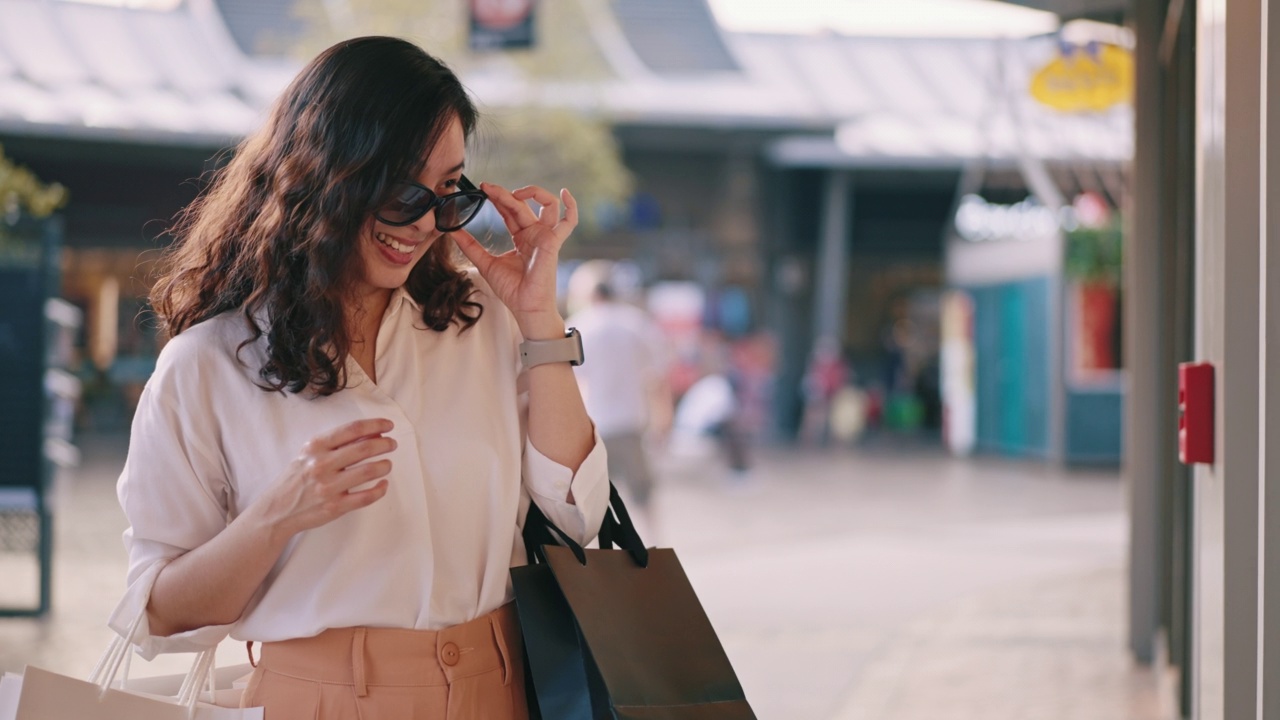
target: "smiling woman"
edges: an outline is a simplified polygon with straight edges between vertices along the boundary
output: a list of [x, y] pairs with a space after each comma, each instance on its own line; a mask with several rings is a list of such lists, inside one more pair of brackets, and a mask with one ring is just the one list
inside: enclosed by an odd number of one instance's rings
[[[118, 493], [128, 519], [129, 591], [111, 621], [144, 654], [209, 649], [228, 636], [265, 645], [244, 699], [276, 720], [390, 717], [519, 719], [527, 717], [519, 630], [511, 602], [507, 571], [525, 560], [519, 528], [532, 503], [580, 543], [589, 541], [601, 525], [609, 495], [605, 451], [586, 413], [569, 363], [522, 364], [520, 343], [561, 339], [567, 332], [555, 304], [557, 254], [578, 221], [577, 203], [569, 192], [471, 183], [462, 173], [477, 112], [455, 75], [439, 61], [405, 40], [370, 36], [338, 43], [309, 63], [278, 99], [264, 128], [249, 138], [180, 219], [151, 300], [171, 336], [139, 401]], [[515, 248], [494, 256], [463, 228], [488, 201], [501, 217]]]
[[[430, 294], [437, 301], [423, 305], [423, 323], [438, 331], [455, 322], [467, 328], [477, 320], [479, 307], [467, 300], [473, 284], [454, 267], [449, 246], [409, 238], [415, 227], [390, 233], [417, 249], [413, 259], [429, 258], [413, 265], [399, 251], [389, 261], [398, 268], [386, 278], [373, 208], [386, 207], [399, 184], [412, 177], [441, 189], [457, 180], [465, 152], [465, 138], [475, 126], [476, 110], [453, 74], [438, 61], [406, 43], [376, 43], [358, 40], [335, 46], [312, 62], [290, 85], [262, 131], [244, 142], [235, 158], [198, 201], [187, 208], [174, 233], [178, 238], [168, 271], [152, 289], [152, 302], [173, 334], [232, 309], [240, 309], [257, 337], [266, 332], [264, 316], [279, 337], [308, 340], [270, 342], [260, 378], [270, 388], [331, 394], [345, 385], [348, 372], [342, 361], [362, 338], [351, 313], [380, 317], [391, 290], [403, 286], [421, 304]], [[402, 83], [418, 83], [424, 90], [402, 94]], [[386, 292], [368, 294], [370, 283]], [[365, 277], [352, 272], [362, 266]]]

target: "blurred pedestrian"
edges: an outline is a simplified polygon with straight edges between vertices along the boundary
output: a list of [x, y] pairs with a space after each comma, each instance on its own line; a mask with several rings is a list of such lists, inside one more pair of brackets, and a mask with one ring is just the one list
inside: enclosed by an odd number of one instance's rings
[[[310, 62], [284, 92], [261, 131], [248, 138], [184, 216], [151, 300], [171, 339], [141, 397], [118, 490], [128, 521], [129, 591], [111, 621], [143, 654], [210, 649], [229, 636], [264, 646], [244, 698], [274, 720], [406, 717], [526, 719], [519, 629], [509, 587], [509, 567], [526, 562], [520, 528], [531, 501], [578, 542], [588, 542], [601, 523], [608, 497], [605, 451], [588, 418], [570, 365], [582, 352], [556, 309], [556, 256], [579, 219], [570, 193], [470, 183], [461, 171], [477, 111], [453, 72], [416, 46], [393, 38], [369, 37], [340, 42]], [[514, 249], [494, 256], [463, 229], [489, 199], [513, 237]], [[476, 267], [464, 270], [455, 263], [455, 245]]]
[[751, 467], [747, 451], [747, 439], [740, 420], [741, 404], [729, 373], [714, 370], [705, 374], [684, 393], [676, 407], [674, 427], [676, 431], [694, 436], [703, 435], [715, 438], [729, 470], [731, 481], [743, 481]]
[[670, 429], [672, 410], [671, 394], [667, 380], [668, 354], [663, 335], [644, 310], [618, 299], [609, 274], [605, 271], [594, 285], [589, 306], [570, 318], [568, 322], [582, 332], [584, 352], [589, 361], [575, 369], [582, 388], [587, 410], [607, 448], [610, 476], [642, 512], [650, 516], [655, 477], [646, 447], [648, 434], [663, 438]]
[[845, 384], [848, 372], [839, 343], [835, 337], [824, 335], [816, 342], [802, 381], [804, 408], [801, 430], [802, 440], [808, 445], [825, 446], [830, 438], [830, 420], [832, 402], [838, 392]]

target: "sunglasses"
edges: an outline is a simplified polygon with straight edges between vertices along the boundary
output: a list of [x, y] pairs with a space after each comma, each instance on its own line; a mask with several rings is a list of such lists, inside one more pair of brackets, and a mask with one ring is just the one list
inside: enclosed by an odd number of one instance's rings
[[393, 186], [392, 197], [375, 212], [375, 217], [384, 224], [397, 227], [409, 225], [435, 209], [436, 228], [441, 232], [450, 232], [458, 230], [475, 218], [486, 199], [486, 195], [464, 176], [460, 176], [458, 184], [459, 192], [439, 196], [429, 189], [415, 182], [401, 182]]

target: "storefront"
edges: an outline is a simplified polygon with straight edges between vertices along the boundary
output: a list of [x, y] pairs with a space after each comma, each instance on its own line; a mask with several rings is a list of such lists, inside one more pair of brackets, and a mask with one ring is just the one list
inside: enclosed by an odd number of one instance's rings
[[[840, 123], [831, 136], [792, 136], [771, 145], [771, 161], [786, 175], [792, 211], [779, 228], [781, 238], [766, 264], [779, 269], [772, 285], [785, 355], [780, 385], [798, 383], [810, 351], [826, 336], [854, 348], [867, 334], [861, 325], [872, 323], [884, 366], [896, 366], [907, 355], [919, 404], [926, 395], [918, 379], [941, 373], [952, 378], [953, 407], [942, 412], [955, 449], [1088, 464], [1118, 464], [1123, 383], [1118, 348], [1118, 211], [1126, 192], [1125, 165], [1132, 153], [1132, 110], [1120, 94], [1089, 98], [1088, 112], [1064, 112], [1032, 94], [1078, 39], [1081, 58], [1113, 57], [1106, 42], [1090, 41], [1087, 28], [1067, 38], [1031, 38], [1013, 43], [925, 39], [908, 42], [849, 41], [849, 54], [875, 52], [880, 73], [895, 72], [895, 82], [876, 82], [878, 111]], [[907, 260], [914, 254], [921, 264], [884, 312], [867, 297], [877, 259]], [[1096, 227], [1080, 226], [1072, 208], [1079, 196], [1107, 217]], [[890, 224], [871, 228], [894, 203], [910, 208]], [[927, 323], [933, 328], [904, 343], [896, 330]], [[894, 393], [905, 389], [884, 372], [888, 418]], [[1107, 40], [1124, 40], [1118, 29], [1106, 25]], [[865, 80], [869, 69], [854, 65], [849, 72]], [[794, 417], [781, 402], [779, 424]], [[907, 311], [923, 306], [931, 293], [931, 312]], [[910, 63], [891, 61], [898, 55], [910, 55]], [[1110, 259], [1097, 262], [1104, 246]], [[944, 316], [959, 324], [944, 328]], [[950, 343], [951, 359], [940, 350]]]
[[[947, 421], [946, 445], [956, 454], [975, 452], [1050, 459], [1068, 464], [1119, 464], [1121, 457], [1121, 424], [1124, 383], [1120, 352], [1119, 299], [1120, 228], [1115, 203], [1097, 192], [1071, 188], [1075, 200], [1054, 210], [1041, 200], [1012, 173], [1004, 173], [1003, 182], [986, 183], [960, 198], [947, 244], [948, 293], [944, 313], [943, 389]], [[1065, 195], [1066, 178], [1059, 178], [1052, 187]]]
[[155, 261], [167, 240], [165, 232], [175, 214], [195, 195], [197, 179], [216, 147], [96, 141], [79, 138], [36, 138], [11, 135], [0, 129], [0, 141], [9, 155], [44, 178], [55, 179], [69, 189], [71, 201], [61, 212], [63, 235], [60, 264], [60, 297], [79, 309], [85, 321], [74, 342], [69, 366], [82, 382], [83, 392], [76, 420], [80, 431], [115, 432], [126, 430], [140, 390], [153, 369], [160, 342], [156, 320], [147, 311], [147, 295]]
[[[1269, 610], [1280, 605], [1280, 508], [1274, 500], [1280, 496], [1280, 386], [1268, 380], [1280, 375], [1275, 318], [1280, 316], [1280, 226], [1272, 209], [1280, 207], [1276, 131], [1280, 133], [1280, 78], [1271, 49], [1280, 46], [1280, 11], [1271, 0], [1023, 0], [1027, 4], [1070, 15], [1123, 12], [1136, 37], [1135, 138], [1132, 190], [1125, 242], [1125, 365], [1129, 367], [1125, 421], [1125, 475], [1130, 494], [1130, 649], [1141, 663], [1169, 663], [1180, 671], [1179, 717], [1201, 720], [1252, 720], [1280, 715], [1280, 624]], [[1187, 438], [1178, 363], [1204, 363], [1212, 368], [1209, 437]], [[1183, 463], [1182, 442], [1203, 440], [1213, 448], [1211, 461]]]

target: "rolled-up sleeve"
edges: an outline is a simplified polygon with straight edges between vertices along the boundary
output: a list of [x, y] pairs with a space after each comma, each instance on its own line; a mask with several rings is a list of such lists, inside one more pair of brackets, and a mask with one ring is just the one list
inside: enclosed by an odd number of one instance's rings
[[[522, 460], [524, 483], [532, 499], [551, 521], [575, 540], [584, 545], [595, 538], [603, 521], [609, 500], [609, 484], [606, 452], [604, 443], [596, 432], [593, 447], [575, 472], [571, 469], [552, 460], [538, 450], [526, 436]], [[571, 493], [574, 501], [571, 505], [568, 501]]]
[[216, 645], [229, 634], [231, 625], [209, 626], [165, 637], [151, 635], [146, 610], [156, 578], [170, 561], [212, 539], [227, 526], [228, 494], [224, 468], [219, 455], [208, 448], [209, 428], [200, 426], [211, 421], [197, 414], [182, 413], [177, 398], [165, 396], [166, 378], [159, 372], [143, 391], [132, 426], [128, 456], [117, 486], [118, 498], [130, 525], [123, 535], [129, 563], [126, 592], [108, 623], [122, 638], [137, 621], [137, 628], [130, 640], [146, 660], [162, 653], [199, 651]]

